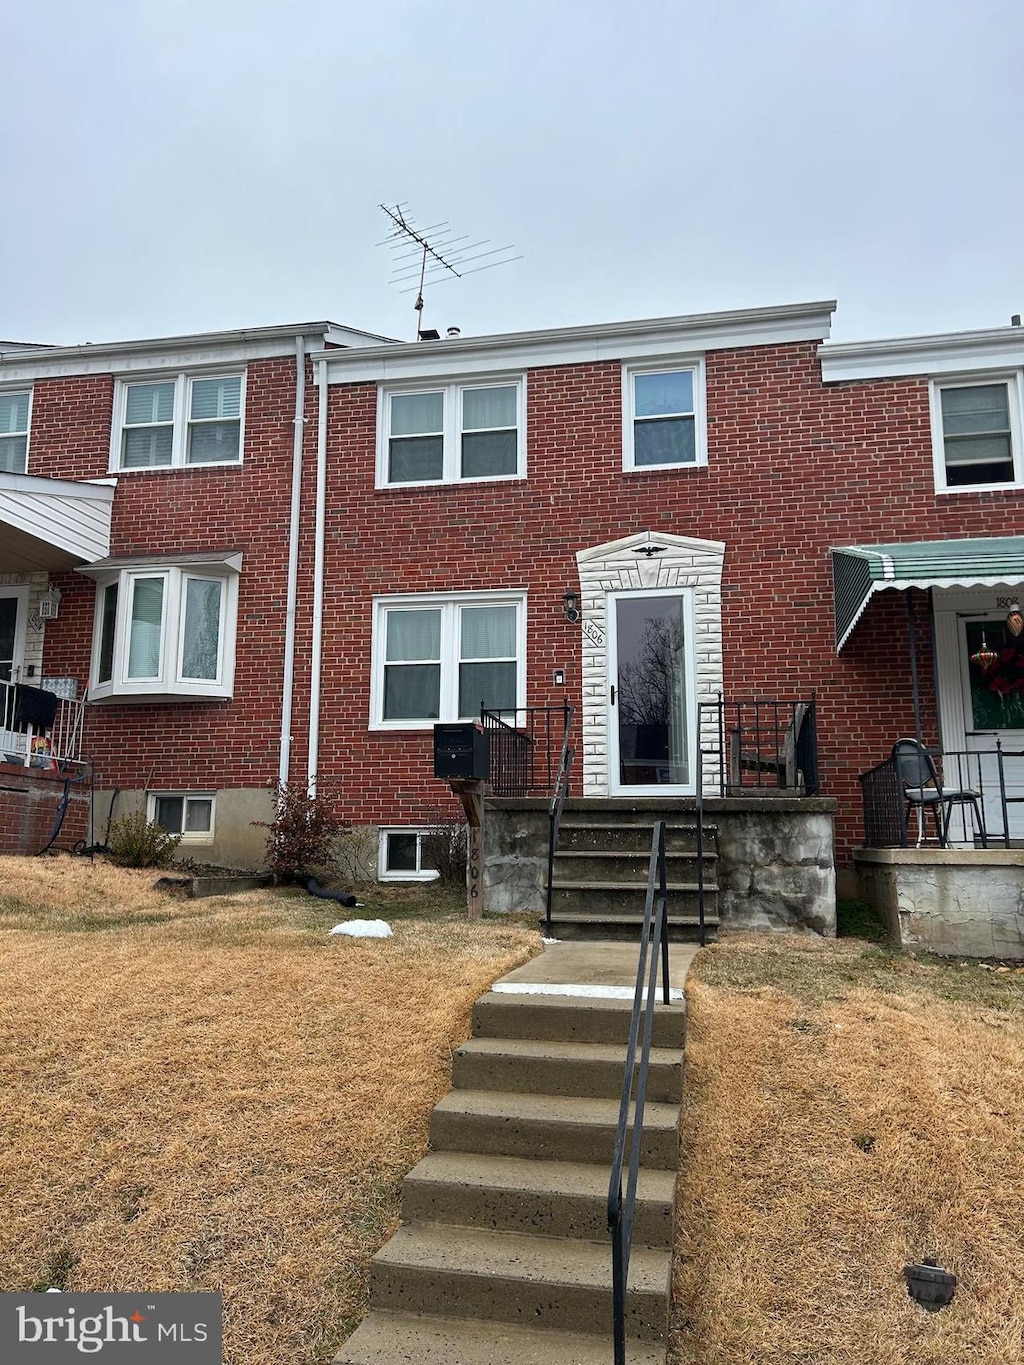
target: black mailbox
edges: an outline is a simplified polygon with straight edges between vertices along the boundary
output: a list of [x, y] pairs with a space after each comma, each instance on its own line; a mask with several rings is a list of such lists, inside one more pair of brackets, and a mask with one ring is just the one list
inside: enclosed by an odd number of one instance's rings
[[489, 776], [489, 746], [487, 733], [478, 725], [469, 722], [454, 724], [438, 724], [434, 726], [434, 776], [446, 780], [463, 779], [486, 781]]

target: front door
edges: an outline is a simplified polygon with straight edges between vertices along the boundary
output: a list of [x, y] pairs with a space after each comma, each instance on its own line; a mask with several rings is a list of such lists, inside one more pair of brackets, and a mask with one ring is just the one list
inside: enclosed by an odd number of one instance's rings
[[653, 590], [608, 593], [608, 679], [609, 791], [613, 794], [670, 796], [694, 793], [696, 713], [693, 659], [693, 606], [691, 590]]
[[0, 750], [15, 751], [24, 746], [24, 738], [18, 739], [12, 733], [14, 689], [5, 685], [19, 680], [22, 672], [28, 597], [28, 588], [0, 587]]
[[[1008, 800], [1006, 814], [1011, 839], [1024, 839], [1024, 635], [1015, 638], [1006, 624], [1006, 611], [960, 618], [960, 661], [964, 703], [966, 749], [978, 759], [970, 758], [970, 785], [977, 785], [979, 771], [984, 793], [984, 812], [987, 831], [999, 836], [1005, 830], [1000, 794], [996, 745], [998, 740], [1003, 751], [1004, 783]], [[973, 662], [984, 650], [995, 657], [989, 662]], [[950, 785], [957, 780], [957, 773], [944, 773], [944, 784]], [[958, 816], [955, 808], [950, 833], [953, 839]]]

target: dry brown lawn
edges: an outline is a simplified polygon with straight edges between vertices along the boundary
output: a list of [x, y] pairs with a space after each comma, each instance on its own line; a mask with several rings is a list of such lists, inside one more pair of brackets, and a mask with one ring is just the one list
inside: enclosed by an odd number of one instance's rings
[[70, 859], [0, 859], [0, 1282], [8, 1291], [56, 1286], [74, 1290], [222, 1290], [225, 1300], [225, 1360], [248, 1365], [311, 1365], [329, 1360], [364, 1308], [368, 1259], [396, 1227], [396, 1194], [402, 1175], [424, 1149], [428, 1112], [449, 1086], [451, 1051], [467, 1035], [471, 1002], [493, 979], [538, 951], [539, 936], [517, 923], [468, 923], [456, 908], [432, 918], [411, 918], [398, 894], [384, 909], [396, 935], [384, 941], [328, 937], [329, 926], [352, 913], [376, 918], [382, 899], [349, 913], [296, 892], [259, 892], [199, 901], [175, 900], [152, 890], [153, 876]]
[[[699, 957], [689, 980], [689, 1034], [673, 1358], [680, 1365], [1011, 1365], [1024, 1360], [1024, 972], [956, 963], [916, 962], [861, 941], [746, 937], [728, 940]], [[954, 1303], [934, 1315], [908, 1297], [902, 1268], [930, 1254], [959, 1277]]]

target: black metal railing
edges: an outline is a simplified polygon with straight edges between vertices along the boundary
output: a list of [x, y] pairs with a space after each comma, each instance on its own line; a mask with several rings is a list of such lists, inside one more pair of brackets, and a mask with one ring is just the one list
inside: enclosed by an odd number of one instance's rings
[[573, 708], [568, 708], [566, 726], [555, 784], [548, 810], [549, 827], [545, 908], [545, 937], [552, 938], [552, 912], [554, 861], [558, 843], [563, 806], [569, 789], [569, 781], [574, 752], [570, 742]]
[[573, 708], [566, 702], [558, 706], [513, 708], [493, 710], [481, 706], [481, 722], [489, 741], [490, 769], [489, 781], [492, 794], [499, 797], [522, 797], [553, 794], [560, 770], [562, 754], [573, 717]]
[[[702, 742], [697, 743], [697, 775], [695, 793], [695, 839], [699, 941], [701, 947], [706, 946], [706, 921], [704, 851], [704, 770], [705, 748]], [[713, 749], [708, 751], [712, 756], [721, 752]]]
[[[1024, 837], [1024, 820], [1016, 834], [1012, 828], [1011, 807], [1024, 801], [1024, 750], [1005, 748], [998, 738], [992, 750], [980, 751], [927, 749], [938, 780], [907, 785], [893, 756], [860, 775], [865, 848], [905, 847], [925, 845], [983, 847], [1000, 844], [1007, 848]], [[1019, 774], [1007, 773], [1007, 764], [1021, 765]]]
[[707, 760], [705, 768], [717, 773], [720, 796], [783, 792], [790, 795], [816, 795], [820, 790], [818, 755], [816, 697], [813, 692], [807, 701], [757, 697], [726, 700], [720, 693], [716, 701], [698, 704], [699, 747]]
[[[614, 1365], [625, 1365], [625, 1312], [632, 1233], [641, 1148], [660, 949], [664, 1003], [670, 1002], [666, 869], [664, 821], [654, 824], [642, 933], [608, 1199], [607, 1213], [612, 1242]], [[625, 1194], [622, 1185], [627, 1134], [634, 1083], [633, 1122]], [[637, 1052], [642, 1016], [643, 1034], [638, 1059]]]

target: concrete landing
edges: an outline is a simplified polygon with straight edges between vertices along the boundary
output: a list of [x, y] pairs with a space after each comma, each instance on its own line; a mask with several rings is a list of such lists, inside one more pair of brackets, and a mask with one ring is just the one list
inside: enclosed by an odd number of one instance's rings
[[[638, 963], [638, 945], [634, 942], [588, 941], [567, 941], [547, 944], [541, 954], [507, 974], [492, 986], [492, 992], [533, 994], [537, 986], [563, 987], [556, 993], [570, 996], [576, 992], [582, 997], [598, 997], [597, 987], [616, 988], [607, 998], [623, 998], [622, 990], [632, 999]], [[669, 976], [674, 998], [680, 998], [688, 970], [699, 948], [696, 944], [674, 943], [669, 945]]]

